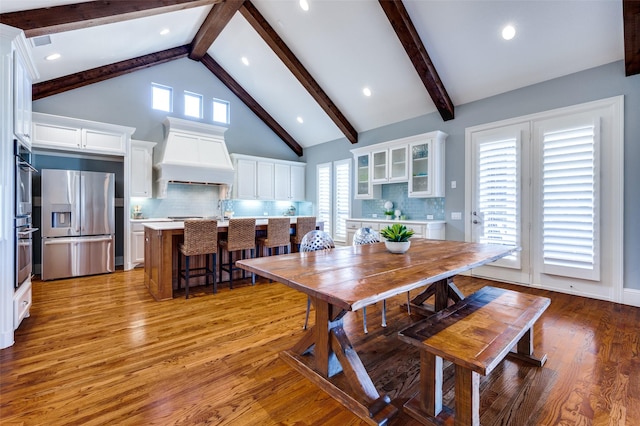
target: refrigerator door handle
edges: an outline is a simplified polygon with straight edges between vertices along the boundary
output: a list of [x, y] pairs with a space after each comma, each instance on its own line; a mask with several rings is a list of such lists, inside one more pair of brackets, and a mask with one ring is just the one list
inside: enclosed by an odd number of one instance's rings
[[113, 236], [110, 235], [106, 236], [84, 237], [53, 238], [46, 238], [42, 241], [45, 245], [64, 244], [76, 243], [97, 242], [107, 242], [112, 241]]
[[18, 231], [18, 235], [22, 237], [26, 237], [35, 232], [38, 231], [39, 228], [28, 228], [21, 231]]

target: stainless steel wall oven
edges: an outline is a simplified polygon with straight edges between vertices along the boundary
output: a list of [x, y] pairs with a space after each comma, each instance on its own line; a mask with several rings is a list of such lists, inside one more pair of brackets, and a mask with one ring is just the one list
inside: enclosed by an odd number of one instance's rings
[[15, 214], [15, 276], [14, 285], [16, 289], [32, 275], [32, 253], [33, 249], [32, 238], [32, 234], [38, 229], [32, 227], [32, 173], [37, 171], [31, 164], [31, 151], [19, 141], [14, 139], [15, 169], [15, 204], [14, 208]]

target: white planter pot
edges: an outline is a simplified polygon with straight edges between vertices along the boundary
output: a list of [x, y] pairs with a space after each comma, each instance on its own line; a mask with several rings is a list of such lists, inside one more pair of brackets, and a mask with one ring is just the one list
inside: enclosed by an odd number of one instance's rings
[[385, 245], [388, 251], [392, 253], [401, 254], [406, 252], [410, 247], [411, 241], [401, 242], [399, 242], [385, 241]]

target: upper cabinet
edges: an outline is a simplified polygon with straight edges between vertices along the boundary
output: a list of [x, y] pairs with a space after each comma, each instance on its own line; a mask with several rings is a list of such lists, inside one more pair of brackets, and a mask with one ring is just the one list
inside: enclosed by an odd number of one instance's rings
[[306, 164], [296, 162], [259, 157], [237, 154], [231, 154], [235, 170], [235, 176], [232, 196], [237, 199], [283, 201], [305, 201], [305, 180]]
[[402, 144], [401, 146], [391, 147], [374, 151], [372, 151], [372, 174], [371, 183], [376, 184], [402, 182], [406, 182], [408, 177], [408, 168], [407, 155], [408, 149], [406, 144]]
[[130, 175], [130, 197], [152, 198], [152, 174], [153, 148], [157, 143], [137, 140], [131, 140], [130, 161], [131, 172]]
[[354, 199], [367, 199], [380, 198], [380, 184], [408, 182], [408, 197], [444, 197], [444, 145], [447, 135], [439, 130], [427, 133], [369, 146], [352, 150], [354, 157], [356, 178], [355, 193]]
[[33, 146], [38, 148], [120, 156], [126, 155], [126, 147], [135, 128], [53, 115], [40, 113], [33, 113], [32, 138]]
[[445, 136], [439, 135], [435, 135], [427, 139], [411, 143], [409, 148], [410, 152], [409, 172], [410, 176], [408, 188], [408, 197], [443, 197], [445, 193], [444, 168], [445, 164], [444, 141]]
[[32, 143], [31, 138], [32, 128], [32, 78], [25, 61], [19, 51], [14, 50], [14, 135], [27, 146], [31, 147]]

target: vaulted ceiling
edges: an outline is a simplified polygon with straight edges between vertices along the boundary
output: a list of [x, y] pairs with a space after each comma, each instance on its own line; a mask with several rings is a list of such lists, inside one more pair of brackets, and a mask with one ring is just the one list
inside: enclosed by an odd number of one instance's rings
[[[306, 147], [343, 137], [356, 144], [360, 132], [437, 111], [444, 120], [455, 119], [455, 106], [607, 63], [624, 59], [626, 76], [640, 73], [640, 0], [549, 1], [399, 0], [307, 0], [309, 10], [303, 11], [298, 0], [152, 0], [110, 1], [42, 0], [0, 0], [0, 22], [22, 29], [33, 44], [32, 51], [41, 78], [34, 85], [34, 100], [187, 56], [200, 62], [235, 93], [299, 156]], [[508, 42], [499, 35], [507, 23], [516, 27], [516, 36]], [[52, 52], [62, 56], [57, 62], [44, 60]], [[370, 97], [363, 94], [365, 86], [371, 90]], [[169, 29], [169, 34], [159, 35], [162, 29]]]

